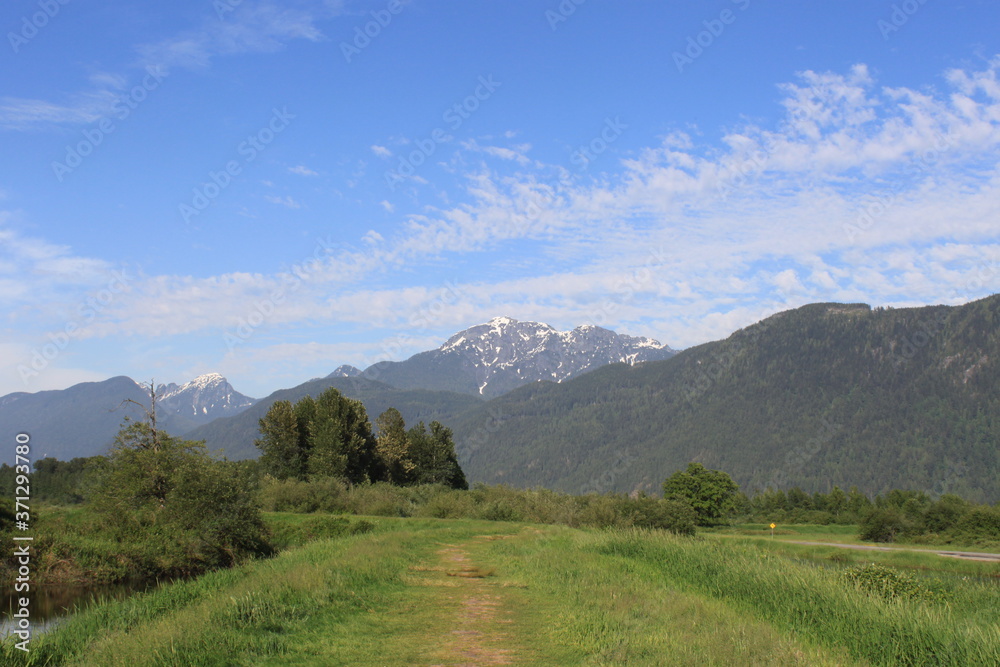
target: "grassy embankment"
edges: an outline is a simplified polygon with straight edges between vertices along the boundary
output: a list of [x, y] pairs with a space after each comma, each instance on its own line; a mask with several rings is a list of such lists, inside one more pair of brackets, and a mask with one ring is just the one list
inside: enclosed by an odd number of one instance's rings
[[375, 518], [375, 531], [326, 539], [322, 535], [352, 532], [339, 518], [273, 514], [269, 519], [288, 545], [320, 537], [272, 558], [173, 584], [128, 600], [103, 604], [79, 614], [57, 630], [34, 640], [28, 662], [7, 659], [9, 664], [126, 665], [300, 665], [519, 664], [542, 665], [781, 664], [927, 664], [988, 665], [1000, 663], [1000, 591], [995, 584], [953, 579], [940, 602], [886, 601], [846, 586], [839, 572], [776, 556], [754, 545], [731, 540], [682, 538], [663, 533], [632, 530], [602, 531], [487, 521]]

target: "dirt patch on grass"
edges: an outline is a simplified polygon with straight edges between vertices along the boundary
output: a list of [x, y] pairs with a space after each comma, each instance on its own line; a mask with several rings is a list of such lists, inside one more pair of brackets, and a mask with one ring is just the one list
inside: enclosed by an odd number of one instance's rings
[[503, 599], [497, 592], [494, 584], [483, 580], [494, 573], [493, 569], [476, 566], [460, 546], [448, 545], [437, 553], [446, 565], [446, 574], [459, 585], [453, 589], [451, 599], [458, 602], [458, 607], [450, 624], [450, 629], [443, 639], [442, 648], [434, 665], [438, 667], [451, 667], [481, 665], [503, 665], [514, 664], [518, 655], [512, 647], [511, 633], [507, 630], [512, 622], [503, 606]]

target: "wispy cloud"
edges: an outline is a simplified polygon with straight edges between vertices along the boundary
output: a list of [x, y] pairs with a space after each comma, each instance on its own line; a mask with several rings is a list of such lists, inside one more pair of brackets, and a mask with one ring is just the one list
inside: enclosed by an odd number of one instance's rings
[[289, 167], [288, 170], [291, 173], [303, 176], [319, 176], [318, 172], [315, 171], [303, 165], [297, 165], [299, 166]]
[[214, 57], [278, 51], [288, 42], [301, 39], [318, 41], [324, 38], [317, 22], [341, 14], [341, 2], [327, 2], [306, 8], [283, 7], [274, 2], [245, 0], [234, 5], [232, 12], [219, 17], [206, 2], [204, 18], [197, 26], [157, 42], [137, 45], [137, 59], [128, 73], [101, 72], [89, 75], [86, 88], [57, 101], [14, 97], [0, 97], [0, 129], [20, 131], [65, 126], [85, 125], [109, 116], [131, 76], [143, 76], [149, 67], [155, 67], [165, 75], [172, 68], [203, 69], [209, 66]]
[[273, 196], [265, 196], [265, 200], [271, 203], [283, 206], [292, 209], [298, 209], [302, 208], [302, 204], [290, 196], [283, 196], [285, 197]]
[[316, 24], [318, 20], [336, 15], [340, 10], [328, 3], [306, 9], [289, 7], [266, 1], [256, 2], [244, 1], [231, 12], [220, 17], [212, 13], [198, 26], [158, 42], [137, 47], [143, 65], [158, 65], [166, 68], [177, 67], [196, 69], [207, 67], [214, 57], [250, 53], [271, 52], [279, 50], [289, 41], [300, 39], [315, 41], [322, 39], [322, 33]]
[[[718, 145], [701, 145], [691, 136], [677, 133], [586, 180], [570, 178], [564, 166], [539, 164], [523, 144], [490, 150], [456, 146], [457, 164], [468, 166], [449, 195], [460, 203], [401, 214], [404, 221], [393, 233], [369, 237], [358, 249], [342, 248], [318, 255], [308, 280], [286, 294], [267, 322], [305, 328], [343, 321], [406, 329], [414, 306], [434, 299], [445, 278], [416, 278], [422, 283], [407, 288], [379, 287], [377, 278], [388, 272], [417, 276], [427, 266], [439, 277], [451, 261], [475, 261], [481, 274], [458, 285], [459, 293], [435, 322], [442, 329], [473, 323], [501, 312], [565, 326], [589, 322], [650, 336], [681, 347], [721, 336], [777, 310], [817, 300], [866, 301], [890, 306], [932, 302], [958, 303], [997, 290], [999, 270], [977, 287], [969, 278], [984, 265], [1000, 266], [1000, 171], [997, 166], [1000, 125], [999, 59], [981, 71], [954, 70], [946, 74], [944, 92], [879, 86], [867, 69], [858, 65], [845, 74], [804, 72], [796, 82], [782, 86], [784, 116], [772, 126], [748, 124], [725, 130]], [[216, 330], [239, 321], [257, 301], [289, 284], [284, 274], [231, 273], [208, 278], [149, 276], [114, 306], [114, 323], [93, 329], [93, 335], [130, 334], [157, 336]], [[490, 269], [500, 258], [497, 248], [514, 249], [526, 268], [519, 276]], [[295, 199], [274, 197], [267, 200], [289, 207]]]
[[110, 114], [118, 95], [103, 85], [90, 91], [73, 96], [61, 103], [43, 100], [8, 97], [0, 97], [0, 127], [9, 130], [25, 130], [68, 125], [84, 125], [97, 121]]

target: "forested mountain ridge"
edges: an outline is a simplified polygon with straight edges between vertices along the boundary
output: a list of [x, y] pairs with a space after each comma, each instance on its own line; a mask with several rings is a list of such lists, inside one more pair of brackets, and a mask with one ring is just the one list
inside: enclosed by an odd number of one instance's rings
[[994, 502], [1000, 498], [998, 452], [1000, 440], [1000, 295], [961, 306], [873, 310], [865, 304], [814, 304], [778, 314], [719, 341], [690, 348], [667, 360], [630, 367], [618, 365], [597, 370], [560, 385], [541, 383], [510, 392], [461, 417], [454, 425], [460, 460], [471, 480], [556, 488], [571, 491], [657, 491], [664, 478], [693, 460], [729, 472], [747, 490], [798, 485], [809, 491], [856, 485], [868, 494], [895, 488], [912, 488]]

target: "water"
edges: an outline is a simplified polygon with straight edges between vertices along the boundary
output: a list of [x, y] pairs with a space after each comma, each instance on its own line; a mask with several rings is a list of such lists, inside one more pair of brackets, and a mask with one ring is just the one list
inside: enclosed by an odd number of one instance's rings
[[[61, 585], [34, 587], [28, 595], [30, 602], [29, 611], [32, 631], [33, 635], [47, 630], [66, 620], [75, 612], [95, 602], [113, 599], [123, 599], [156, 587], [158, 582], [133, 582], [99, 586]], [[13, 592], [13, 586], [5, 586], [5, 590], [0, 595], [0, 609], [3, 613], [0, 619], [0, 638], [8, 636], [16, 627], [16, 619], [12, 619], [12, 614], [19, 609], [18, 600], [25, 594]]]

